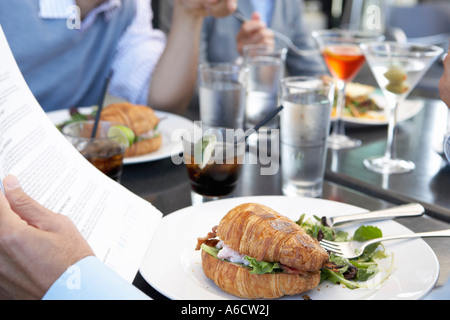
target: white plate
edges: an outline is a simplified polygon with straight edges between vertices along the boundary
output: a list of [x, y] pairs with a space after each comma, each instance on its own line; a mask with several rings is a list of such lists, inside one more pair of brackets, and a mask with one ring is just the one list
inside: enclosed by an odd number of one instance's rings
[[[413, 117], [423, 109], [424, 105], [424, 100], [406, 100], [399, 104], [397, 114], [397, 122], [401, 122], [409, 119]], [[347, 116], [343, 118], [346, 124], [357, 126], [364, 126], [368, 125], [372, 126], [377, 125], [387, 125], [389, 117], [388, 116], [388, 108], [385, 108], [381, 111], [375, 114], [381, 118], [358, 118]], [[375, 94], [374, 98], [380, 107], [386, 107], [386, 102], [383, 96]]]
[[[170, 299], [210, 300], [237, 299], [218, 288], [213, 282], [204, 275], [201, 265], [200, 252], [194, 250], [197, 242], [197, 238], [206, 236], [213, 226], [218, 225], [222, 217], [231, 209], [237, 205], [248, 202], [255, 202], [267, 205], [282, 214], [297, 221], [301, 214], [323, 216], [329, 216], [362, 212], [366, 210], [353, 206], [337, 202], [312, 198], [291, 198], [280, 196], [255, 197], [235, 198], [211, 202], [197, 206], [182, 209], [163, 218], [152, 240], [140, 269], [140, 273], [151, 286]], [[316, 300], [339, 299], [418, 299], [424, 297], [434, 287], [439, 275], [439, 263], [432, 249], [421, 239], [384, 242], [386, 249], [394, 254], [395, 269], [389, 277], [378, 289], [358, 289], [352, 290], [329, 283], [323, 283], [318, 288], [308, 291], [307, 295]], [[371, 223], [380, 227], [384, 235], [411, 233], [409, 229], [392, 220]], [[284, 297], [281, 299], [303, 299], [303, 294], [292, 297]], [[348, 231], [354, 230], [357, 226], [353, 225]]]
[[[134, 157], [129, 157], [124, 159], [124, 164], [133, 164], [154, 161], [170, 157], [173, 155], [177, 155], [183, 151], [182, 145], [178, 137], [172, 137], [172, 133], [179, 129], [185, 129], [192, 130], [194, 125], [192, 121], [186, 118], [170, 113], [155, 110], [156, 115], [162, 120], [159, 126], [159, 129], [162, 135], [162, 143], [161, 148], [151, 153]], [[60, 124], [70, 119], [69, 110], [59, 110], [47, 113], [48, 116], [55, 125]], [[92, 111], [92, 107], [83, 107], [78, 109], [80, 113], [87, 114]]]

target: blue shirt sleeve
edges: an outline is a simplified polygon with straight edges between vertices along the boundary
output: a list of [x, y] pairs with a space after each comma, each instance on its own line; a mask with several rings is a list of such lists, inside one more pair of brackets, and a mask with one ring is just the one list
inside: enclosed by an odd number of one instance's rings
[[272, 25], [271, 24], [271, 19], [273, 14], [274, 4], [274, 0], [251, 0], [252, 4], [254, 8], [261, 16], [262, 21], [268, 26]]
[[150, 298], [124, 279], [103, 263], [97, 258], [92, 256], [83, 259], [67, 269], [65, 273], [61, 275], [59, 279], [52, 285], [43, 298], [43, 300], [148, 300]]

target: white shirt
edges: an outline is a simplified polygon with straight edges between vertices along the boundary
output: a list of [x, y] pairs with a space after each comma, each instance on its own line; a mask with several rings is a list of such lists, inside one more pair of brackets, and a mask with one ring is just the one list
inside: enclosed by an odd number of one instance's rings
[[[153, 16], [150, 0], [136, 0], [136, 14], [131, 24], [121, 38], [116, 49], [115, 57], [112, 66], [113, 74], [109, 88], [109, 94], [118, 97], [122, 98], [132, 103], [139, 104], [147, 104], [147, 100], [151, 76], [158, 61], [166, 45], [166, 36], [162, 31], [154, 29], [151, 24]], [[73, 13], [73, 9], [76, 4], [75, 0], [39, 0], [40, 10], [39, 14], [42, 19], [68, 19], [72, 17]], [[104, 13], [106, 19], [112, 17], [115, 11], [120, 9], [123, 0], [108, 0], [90, 12], [81, 23], [81, 30], [87, 30], [93, 23], [100, 13]]]

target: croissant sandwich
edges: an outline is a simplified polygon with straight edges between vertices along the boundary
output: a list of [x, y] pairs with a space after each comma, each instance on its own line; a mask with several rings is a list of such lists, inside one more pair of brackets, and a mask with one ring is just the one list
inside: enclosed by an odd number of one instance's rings
[[319, 244], [317, 240], [309, 236], [303, 229], [290, 219], [281, 215], [272, 209], [263, 205], [254, 203], [246, 203], [233, 208], [205, 238], [199, 238], [196, 250], [202, 250], [202, 267], [206, 276], [211, 279], [224, 291], [237, 297], [253, 299], [262, 298], [272, 299], [281, 297], [285, 295], [294, 295], [302, 293], [317, 287], [320, 281], [320, 269], [327, 263], [329, 258], [328, 254]]
[[101, 116], [101, 120], [113, 122], [125, 125], [132, 129], [135, 135], [135, 142], [126, 149], [125, 157], [131, 157], [145, 154], [156, 151], [161, 147], [162, 141], [161, 135], [157, 129], [160, 120], [155, 113], [150, 107], [141, 105], [135, 105], [127, 102], [110, 104], [102, 110]]

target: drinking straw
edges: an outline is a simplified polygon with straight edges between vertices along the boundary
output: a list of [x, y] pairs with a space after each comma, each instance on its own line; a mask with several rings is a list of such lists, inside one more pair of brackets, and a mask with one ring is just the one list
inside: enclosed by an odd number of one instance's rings
[[245, 135], [245, 140], [247, 140], [249, 136], [255, 132], [256, 132], [263, 126], [279, 113], [284, 107], [285, 106], [281, 105], [275, 109], [271, 112], [260, 122], [256, 125], [250, 133]]
[[106, 95], [107, 89], [108, 84], [112, 75], [112, 71], [107, 78], [105, 80], [103, 85], [102, 92], [100, 98], [98, 102], [98, 108], [94, 123], [93, 129], [92, 131], [91, 138], [94, 138], [96, 135], [97, 130], [100, 119], [101, 112], [103, 107], [104, 101]]

